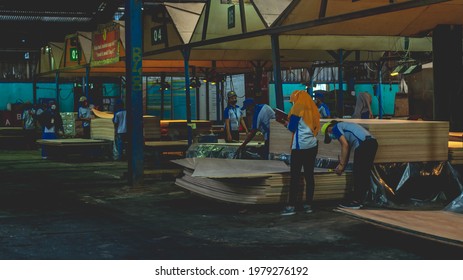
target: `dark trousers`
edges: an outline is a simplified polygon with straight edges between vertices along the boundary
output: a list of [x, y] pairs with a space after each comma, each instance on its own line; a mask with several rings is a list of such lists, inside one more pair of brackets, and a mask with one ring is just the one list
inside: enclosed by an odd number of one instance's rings
[[361, 203], [365, 200], [367, 193], [371, 186], [371, 181], [370, 176], [378, 146], [377, 139], [370, 138], [362, 142], [359, 146], [354, 152], [353, 173], [353, 177], [354, 189], [352, 194], [351, 199]]
[[84, 126], [83, 129], [83, 138], [86, 139], [90, 139], [91, 137], [91, 133], [90, 126]]
[[299, 203], [298, 198], [302, 197], [302, 190], [300, 186], [301, 178], [301, 174], [302, 166], [304, 169], [304, 175], [306, 190], [306, 203], [311, 204], [313, 200], [315, 182], [314, 181], [314, 172], [315, 162], [316, 156], [318, 152], [318, 146], [309, 149], [297, 150], [291, 150], [291, 156], [290, 171], [291, 177], [289, 193], [289, 205], [294, 206]]

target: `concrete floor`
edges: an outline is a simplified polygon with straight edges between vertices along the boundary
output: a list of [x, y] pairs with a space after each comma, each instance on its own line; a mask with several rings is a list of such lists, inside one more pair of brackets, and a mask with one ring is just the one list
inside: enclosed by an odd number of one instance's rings
[[334, 211], [337, 201], [315, 204], [315, 213], [283, 217], [279, 215], [281, 206], [254, 206], [246, 207], [213, 201], [185, 192], [174, 184], [174, 177], [147, 178], [145, 185], [139, 188], [130, 188], [122, 177], [128, 166], [125, 162], [72, 160], [65, 161], [41, 160], [40, 151], [0, 150], [0, 255], [0, 259], [91, 259], [120, 259], [124, 260], [137, 259], [257, 259], [323, 259], [327, 260], [346, 259], [376, 259], [380, 260], [399, 259], [463, 259], [463, 249], [374, 226]]

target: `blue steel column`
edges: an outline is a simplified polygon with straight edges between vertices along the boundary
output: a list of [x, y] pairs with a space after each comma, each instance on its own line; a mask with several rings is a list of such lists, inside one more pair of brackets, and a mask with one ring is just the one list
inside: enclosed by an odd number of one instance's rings
[[188, 145], [190, 146], [192, 143], [192, 137], [191, 116], [191, 106], [190, 87], [189, 66], [190, 47], [185, 47], [182, 51], [183, 56], [184, 60], [185, 85], [186, 101], [187, 120], [188, 138]]
[[379, 119], [381, 119], [383, 118], [382, 101], [382, 68], [383, 64], [384, 63], [380, 62], [378, 64], [378, 83], [377, 88], [378, 106], [378, 111]]
[[[218, 77], [217, 75], [213, 77], [215, 79], [216, 95], [216, 121], [220, 121], [221, 119], [220, 105], [221, 101], [220, 94], [220, 82], [218, 81]], [[212, 70], [215, 74], [216, 65], [216, 61], [212, 61]]]
[[126, 30], [125, 34], [126, 38], [126, 86], [128, 139], [128, 179], [130, 186], [140, 186], [143, 182], [143, 151], [144, 145], [142, 121], [143, 104], [142, 95], [142, 21], [141, 19], [142, 5], [142, 0], [126, 0]]
[[88, 66], [87, 65], [85, 70], [86, 70], [85, 74], [86, 72], [85, 79], [85, 89], [84, 87], [85, 92], [84, 94], [87, 98], [88, 100], [89, 96], [89, 79], [90, 67]]
[[56, 95], [56, 104], [59, 108], [60, 99], [59, 101], [60, 94], [59, 83], [59, 73], [58, 70], [55, 74], [55, 79]]
[[278, 35], [271, 35], [272, 51], [272, 57], [274, 80], [275, 91], [276, 103], [276, 107], [281, 110], [284, 110], [284, 106], [283, 93], [281, 78], [280, 52], [279, 43], [279, 39]]
[[344, 114], [343, 98], [343, 68], [342, 70], [343, 64], [343, 51], [341, 48], [339, 51], [339, 57], [338, 76], [338, 83], [339, 85], [337, 111], [337, 115], [342, 118]]

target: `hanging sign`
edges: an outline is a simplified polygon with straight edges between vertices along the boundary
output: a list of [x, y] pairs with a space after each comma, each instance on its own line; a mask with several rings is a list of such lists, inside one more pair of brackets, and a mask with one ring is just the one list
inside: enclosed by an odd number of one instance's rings
[[116, 23], [111, 23], [111, 24], [100, 26], [100, 28], [92, 34], [93, 38], [92, 58], [91, 65], [100, 65], [114, 63], [119, 61], [119, 46], [120, 34], [119, 27]]
[[166, 27], [163, 25], [159, 26], [158, 26], [151, 28], [151, 44], [154, 45], [163, 44], [167, 42], [167, 34]]
[[235, 5], [233, 5], [228, 8], [228, 29], [234, 28], [235, 26]]

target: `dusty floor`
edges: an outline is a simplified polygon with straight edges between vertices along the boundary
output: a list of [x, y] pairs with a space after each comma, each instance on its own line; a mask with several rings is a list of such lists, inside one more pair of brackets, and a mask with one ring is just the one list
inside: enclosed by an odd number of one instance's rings
[[279, 215], [280, 206], [255, 206], [247, 207], [216, 202], [190, 194], [175, 186], [173, 177], [147, 178], [143, 188], [130, 188], [122, 177], [128, 166], [125, 162], [69, 160], [65, 161], [41, 160], [40, 151], [0, 150], [0, 259], [180, 259], [381, 259], [463, 259], [463, 249], [377, 227], [333, 211], [337, 201], [315, 204], [315, 213], [283, 217]]

